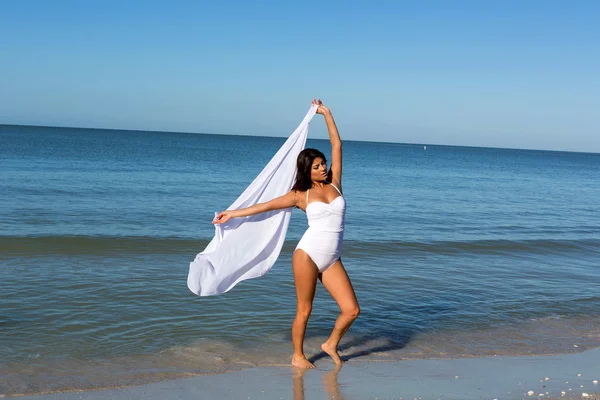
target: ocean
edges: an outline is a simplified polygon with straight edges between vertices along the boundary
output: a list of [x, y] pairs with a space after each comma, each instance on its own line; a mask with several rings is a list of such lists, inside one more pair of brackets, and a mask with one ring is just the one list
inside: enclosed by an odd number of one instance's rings
[[[132, 385], [197, 374], [217, 373], [256, 366], [289, 365], [291, 355], [290, 330], [295, 311], [295, 295], [290, 257], [308, 222], [302, 210], [294, 210], [284, 249], [271, 271], [262, 278], [242, 282], [225, 295], [201, 298], [192, 294], [185, 285], [190, 261], [205, 248], [215, 232], [211, 221], [215, 211], [225, 210], [256, 176], [284, 142], [286, 138], [0, 125], [0, 394], [6, 395]], [[411, 144], [344, 141], [343, 185], [347, 208], [342, 258], [357, 294], [362, 313], [341, 342], [341, 358], [365, 361], [570, 353], [600, 346], [600, 154]], [[330, 362], [320, 356], [319, 345], [330, 332], [338, 312], [336, 305], [319, 283], [304, 349], [318, 364]], [[330, 155], [329, 141], [309, 138], [307, 145]]]

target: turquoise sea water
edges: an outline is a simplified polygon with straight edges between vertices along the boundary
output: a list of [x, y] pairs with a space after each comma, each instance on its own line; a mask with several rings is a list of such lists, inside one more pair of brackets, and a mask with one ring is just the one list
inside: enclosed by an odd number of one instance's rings
[[[243, 282], [225, 295], [203, 298], [194, 296], [186, 287], [188, 265], [213, 236], [212, 215], [228, 206], [254, 178], [286, 139], [280, 138], [13, 126], [0, 127], [0, 395], [132, 384], [198, 373], [210, 373], [261, 365], [286, 365], [290, 355], [290, 327], [296, 310], [290, 255], [306, 227], [306, 216], [295, 209], [283, 252], [269, 274], [262, 278]], [[348, 205], [343, 258], [363, 311], [342, 342], [342, 356], [351, 361], [493, 355], [565, 353], [600, 346], [600, 154], [476, 148], [344, 141], [344, 194]], [[338, 309], [324, 289], [319, 286], [307, 334], [307, 353], [323, 363], [317, 348], [332, 326]], [[308, 146], [330, 153], [329, 142], [309, 139]]]

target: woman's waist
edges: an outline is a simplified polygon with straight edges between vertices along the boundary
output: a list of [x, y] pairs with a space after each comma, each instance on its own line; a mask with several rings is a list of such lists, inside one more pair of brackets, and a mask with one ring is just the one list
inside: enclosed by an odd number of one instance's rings
[[344, 226], [343, 225], [339, 226], [330, 226], [332, 225], [325, 226], [317, 224], [310, 224], [308, 230], [307, 228], [307, 232], [311, 232], [315, 234], [321, 234], [325, 235], [332, 236], [343, 234], [344, 230]]

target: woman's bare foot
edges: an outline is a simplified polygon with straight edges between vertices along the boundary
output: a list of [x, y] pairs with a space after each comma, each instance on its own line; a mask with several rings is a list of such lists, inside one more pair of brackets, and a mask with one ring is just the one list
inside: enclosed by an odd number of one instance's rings
[[335, 363], [336, 364], [343, 364], [343, 361], [340, 359], [336, 346], [331, 346], [326, 342], [321, 345], [321, 349], [331, 357]]
[[314, 364], [309, 361], [306, 357], [302, 356], [293, 356], [292, 359], [292, 365], [295, 367], [309, 369], [315, 368]]

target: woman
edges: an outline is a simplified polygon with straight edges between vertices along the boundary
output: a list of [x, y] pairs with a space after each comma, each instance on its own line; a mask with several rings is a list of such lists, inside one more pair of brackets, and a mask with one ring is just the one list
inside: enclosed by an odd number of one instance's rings
[[[292, 258], [292, 263], [297, 299], [297, 312], [292, 327], [292, 339], [294, 352], [291, 365], [302, 368], [314, 368], [313, 364], [306, 358], [303, 349], [304, 336], [314, 297], [318, 277], [337, 303], [341, 311], [330, 336], [321, 346], [322, 350], [331, 356], [336, 364], [342, 363], [337, 350], [339, 341], [359, 314], [359, 306], [349, 278], [340, 259], [344, 225], [345, 203], [341, 190], [342, 160], [342, 148], [339, 134], [330, 110], [319, 99], [317, 113], [324, 115], [330, 138], [332, 149], [332, 164], [328, 172], [325, 156], [319, 151], [314, 149], [305, 149], [298, 155], [296, 181], [290, 192], [269, 202], [257, 204], [248, 208], [220, 212], [212, 223], [218, 224], [225, 223], [231, 218], [241, 217], [284, 208], [297, 207], [306, 212], [309, 223], [309, 227], [298, 244]], [[313, 99], [313, 105], [318, 104]]]

